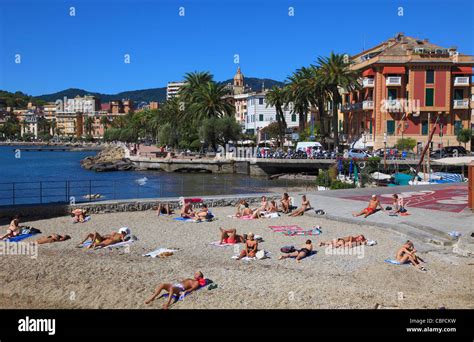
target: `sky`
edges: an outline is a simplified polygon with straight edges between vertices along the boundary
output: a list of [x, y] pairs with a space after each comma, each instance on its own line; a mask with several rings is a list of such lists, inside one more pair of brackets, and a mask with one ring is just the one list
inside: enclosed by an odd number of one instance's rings
[[296, 69], [314, 63], [317, 57], [331, 52], [356, 54], [402, 32], [406, 35], [421, 38], [444, 47], [457, 46], [461, 53], [474, 54], [474, 1], [468, 0], [242, 0], [0, 0], [0, 90], [19, 91], [35, 96], [72, 88], [111, 94], [123, 91], [162, 87], [170, 81], [181, 80], [187, 71], [210, 71], [219, 82], [231, 78], [240, 64], [244, 76], [284, 80]]

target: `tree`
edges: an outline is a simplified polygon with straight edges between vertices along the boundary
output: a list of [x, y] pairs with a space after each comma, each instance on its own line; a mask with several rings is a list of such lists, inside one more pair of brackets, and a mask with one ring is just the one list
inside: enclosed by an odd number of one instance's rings
[[322, 83], [331, 95], [332, 105], [332, 130], [334, 137], [334, 145], [337, 149], [339, 144], [338, 125], [338, 108], [342, 102], [342, 97], [340, 93], [341, 88], [347, 91], [352, 91], [360, 88], [360, 84], [358, 82], [359, 74], [350, 68], [350, 63], [346, 56], [342, 54], [334, 54], [332, 51], [329, 57], [318, 57], [319, 77], [319, 82]]
[[270, 123], [269, 125], [265, 127], [260, 130], [261, 135], [265, 136], [270, 139], [278, 139], [280, 136], [280, 128], [279, 123], [275, 121], [275, 122]]
[[458, 142], [463, 143], [465, 147], [468, 142], [471, 141], [473, 133], [471, 129], [465, 128], [462, 129], [458, 131], [457, 138]]
[[293, 113], [299, 114], [299, 129], [301, 133], [306, 127], [308, 119], [308, 114], [310, 102], [311, 87], [309, 87], [311, 76], [311, 71], [309, 68], [303, 67], [288, 77], [286, 105], [292, 103], [293, 107]]
[[224, 117], [220, 118], [212, 117], [204, 120], [201, 127], [199, 131], [199, 136], [207, 145], [212, 147], [216, 151], [218, 145], [224, 145], [230, 141], [230, 140], [234, 141], [239, 139], [241, 134], [241, 129], [240, 125], [236, 122], [234, 117]]
[[189, 108], [190, 113], [185, 113], [194, 120], [199, 122], [206, 118], [216, 118], [226, 116], [232, 116], [235, 110], [234, 106], [225, 99], [224, 97], [229, 94], [229, 90], [223, 85], [219, 85], [214, 82], [209, 82], [201, 86], [192, 94], [193, 102], [189, 104], [188, 103], [186, 108]]
[[109, 118], [105, 115], [100, 119], [100, 123], [103, 125], [104, 129], [104, 135], [106, 130], [107, 131], [108, 128], [110, 124], [110, 122]]
[[92, 135], [94, 120], [92, 117], [89, 116], [88, 115], [84, 121], [84, 125], [85, 131], [87, 135]]
[[190, 72], [185, 74], [184, 81], [185, 84], [181, 87], [179, 92], [179, 96], [181, 100], [189, 103], [193, 103], [193, 96], [198, 89], [208, 83], [213, 81], [213, 76], [208, 72], [200, 72], [194, 71], [196, 72]]
[[281, 87], [273, 86], [270, 91], [267, 92], [266, 97], [266, 106], [274, 106], [276, 110], [276, 119], [279, 129], [279, 143], [280, 147], [283, 147], [285, 130], [286, 130], [286, 122], [283, 111], [283, 108], [287, 100], [287, 93]]
[[417, 141], [415, 139], [411, 138], [405, 138], [401, 139], [398, 139], [396, 145], [395, 143], [395, 147], [399, 150], [405, 150], [409, 151], [413, 150], [416, 145], [417, 145]]

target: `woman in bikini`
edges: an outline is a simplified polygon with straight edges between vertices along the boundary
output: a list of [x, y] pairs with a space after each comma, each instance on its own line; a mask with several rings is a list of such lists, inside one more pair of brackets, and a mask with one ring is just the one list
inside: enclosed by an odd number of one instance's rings
[[69, 240], [71, 238], [69, 235], [65, 235], [53, 234], [52, 235], [45, 237], [40, 238], [36, 240], [36, 243], [41, 244], [43, 244], [57, 242]]
[[247, 235], [247, 239], [245, 242], [245, 246], [236, 260], [240, 260], [244, 257], [254, 258], [255, 257], [258, 250], [258, 243], [254, 238], [254, 234], [252, 233], [248, 233]]
[[424, 262], [421, 258], [416, 255], [417, 250], [414, 247], [413, 243], [409, 240], [407, 240], [405, 244], [399, 249], [396, 255], [396, 259], [400, 264], [404, 264], [408, 262], [409, 262], [414, 266], [423, 271], [427, 271], [421, 263]]
[[274, 213], [278, 212], [278, 209], [275, 201], [273, 200], [271, 200], [267, 210], [267, 213]]
[[246, 241], [247, 236], [246, 234], [242, 235], [238, 235], [235, 228], [231, 229], [224, 229], [221, 227], [219, 228], [221, 232], [220, 244], [231, 244], [242, 243]]
[[334, 248], [345, 247], [352, 247], [358, 245], [366, 244], [367, 243], [367, 239], [362, 235], [359, 235], [355, 236], [348, 236], [340, 238], [338, 238], [328, 241], [324, 242], [324, 241], [319, 243], [318, 245], [319, 247], [326, 246], [330, 246]]
[[15, 215], [13, 219], [11, 221], [6, 234], [1, 237], [0, 236], [0, 240], [1, 240], [19, 235], [21, 231], [21, 228], [19, 224], [19, 219], [20, 219], [19, 215]]
[[236, 211], [235, 217], [240, 217], [244, 215], [242, 213], [245, 208], [249, 206], [247, 202], [243, 199], [241, 199], [238, 203], [236, 207], [237, 208]]
[[172, 209], [170, 207], [169, 203], [160, 203], [157, 209], [158, 216], [159, 215], [171, 215], [174, 213]]
[[279, 260], [285, 259], [291, 257], [295, 257], [297, 262], [301, 262], [301, 260], [311, 254], [313, 249], [312, 242], [312, 241], [308, 239], [302, 247], [301, 249], [294, 252], [285, 254], [279, 257]]
[[114, 232], [110, 234], [108, 234], [101, 236], [98, 232], [88, 234], [86, 237], [77, 247], [82, 247], [86, 241], [90, 240], [93, 242], [86, 248], [91, 249], [89, 248], [103, 247], [111, 245], [120, 242], [126, 241], [126, 237], [130, 235], [130, 230], [125, 227], [121, 227], [118, 232]]
[[198, 221], [205, 220], [209, 220], [213, 217], [212, 216], [209, 212], [209, 210], [206, 204], [202, 204], [202, 207], [200, 211], [195, 214], [194, 219]]
[[281, 211], [284, 213], [289, 213], [290, 209], [290, 201], [288, 193], [284, 193], [281, 200], [280, 199], [281, 207]]
[[83, 210], [79, 208], [75, 209], [71, 212], [71, 217], [75, 218], [73, 220], [73, 221], [79, 223], [83, 223], [85, 219], [86, 215], [86, 212]]
[[290, 217], [303, 216], [305, 211], [311, 209], [311, 205], [309, 201], [307, 200], [306, 195], [303, 195], [302, 197], [302, 201], [301, 208], [298, 209], [293, 212], [294, 213], [289, 214]]

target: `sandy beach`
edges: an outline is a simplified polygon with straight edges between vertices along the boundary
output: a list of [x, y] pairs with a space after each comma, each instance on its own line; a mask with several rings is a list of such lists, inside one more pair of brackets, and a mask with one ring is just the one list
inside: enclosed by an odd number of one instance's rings
[[[94, 308], [98, 309], [121, 308], [161, 308], [165, 299], [158, 299], [148, 306], [143, 302], [160, 282], [175, 282], [191, 276], [197, 269], [219, 286], [213, 290], [202, 289], [171, 306], [172, 309], [225, 309], [262, 308], [266, 309], [361, 308], [374, 308], [378, 305], [384, 308], [474, 308], [473, 260], [452, 254], [450, 248], [414, 242], [420, 256], [426, 261], [427, 272], [420, 271], [411, 266], [398, 266], [385, 263], [384, 259], [391, 258], [407, 237], [377, 227], [353, 225], [306, 215], [298, 218], [282, 217], [274, 219], [240, 220], [228, 217], [234, 212], [234, 207], [211, 208], [218, 220], [199, 224], [175, 221], [171, 217], [158, 216], [152, 211], [100, 214], [94, 215], [88, 223], [73, 224], [68, 216], [21, 223], [43, 230], [41, 236], [57, 233], [71, 235], [72, 239], [65, 242], [39, 246], [37, 259], [24, 255], [2, 255], [0, 308]], [[309, 237], [315, 245], [320, 241], [348, 235], [364, 234], [368, 239], [377, 240], [377, 245], [365, 247], [360, 255], [332, 255], [323, 247], [316, 247], [317, 254], [297, 264], [294, 259], [277, 260], [283, 245], [300, 246], [308, 237], [288, 237], [270, 230], [268, 225], [287, 225], [296, 224], [305, 229], [321, 225], [322, 235]], [[219, 227], [236, 228], [239, 233], [252, 232], [263, 237], [260, 247], [272, 253], [269, 259], [251, 261], [236, 261], [231, 258], [234, 254], [234, 247], [216, 247], [209, 244], [219, 239]], [[109, 233], [123, 226], [129, 227], [139, 240], [128, 249], [88, 250], [74, 248], [88, 232]], [[167, 258], [149, 258], [141, 256], [160, 247], [179, 249], [174, 255]], [[2, 225], [2, 233], [8, 227]]]

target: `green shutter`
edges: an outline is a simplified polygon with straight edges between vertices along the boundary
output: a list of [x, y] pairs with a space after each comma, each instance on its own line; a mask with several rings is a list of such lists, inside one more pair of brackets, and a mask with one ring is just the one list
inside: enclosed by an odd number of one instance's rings
[[263, 114], [259, 114], [259, 121], [261, 121], [261, 123], [264, 119], [264, 118]]
[[428, 121], [422, 121], [422, 135], [428, 135]]
[[462, 121], [455, 121], [454, 124], [454, 134], [457, 135], [458, 135], [459, 131], [463, 128], [462, 123]]
[[387, 134], [389, 135], [393, 135], [395, 131], [395, 121], [393, 120], [387, 120]]
[[373, 128], [373, 124], [372, 120], [370, 121], [369, 122], [369, 133], [372, 134], [373, 132], [372, 133]]
[[434, 104], [434, 89], [432, 88], [426, 88], [425, 93], [425, 106], [433, 106]]

